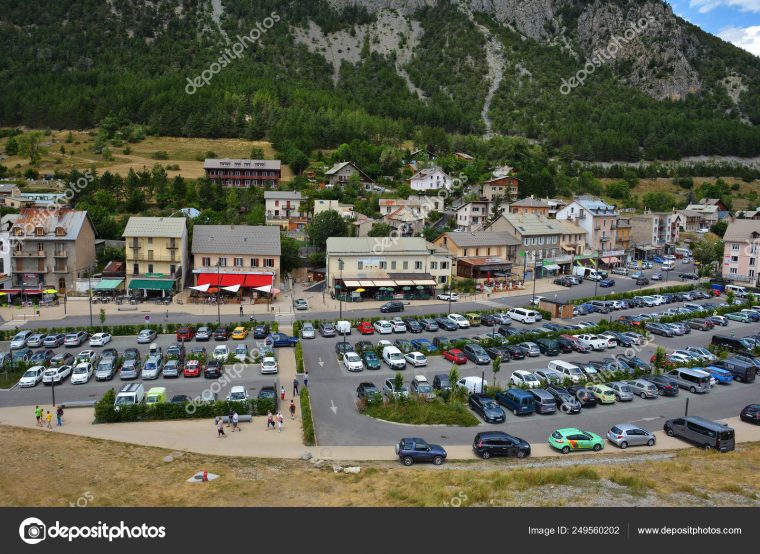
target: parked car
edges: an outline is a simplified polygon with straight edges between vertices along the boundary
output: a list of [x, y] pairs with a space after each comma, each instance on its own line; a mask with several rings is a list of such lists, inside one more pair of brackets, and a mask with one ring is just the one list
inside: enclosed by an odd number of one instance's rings
[[530, 443], [522, 439], [506, 433], [493, 431], [477, 433], [473, 441], [473, 451], [484, 460], [494, 456], [498, 456], [524, 458], [530, 455], [531, 451]]
[[422, 326], [425, 331], [430, 332], [437, 332], [439, 329], [439, 325], [437, 321], [433, 319], [424, 318], [419, 320], [420, 325]]
[[303, 322], [301, 326], [301, 339], [315, 339], [315, 329], [312, 323], [308, 322]]
[[42, 346], [44, 342], [45, 336], [44, 334], [37, 333], [28, 337], [26, 341], [26, 346], [30, 348], [38, 348]]
[[419, 338], [413, 339], [411, 341], [413, 348], [424, 353], [431, 353], [436, 351], [436, 347], [429, 339], [423, 338]]
[[406, 362], [410, 364], [414, 367], [422, 367], [427, 366], [427, 358], [420, 352], [413, 351], [405, 354], [404, 358]]
[[745, 422], [755, 424], [760, 424], [760, 404], [751, 404], [744, 407], [740, 413], [740, 419]]
[[194, 328], [190, 326], [182, 326], [177, 329], [176, 334], [176, 340], [180, 342], [186, 341], [190, 341], [194, 338], [195, 334]]
[[228, 329], [224, 326], [220, 326], [213, 332], [213, 337], [215, 341], [226, 341], [229, 337], [229, 333]]
[[387, 378], [384, 383], [383, 394], [387, 397], [391, 399], [408, 398], [409, 394], [408, 386], [402, 385], [400, 389], [397, 389], [395, 385], [395, 379], [391, 378]]
[[57, 367], [52, 367], [44, 371], [42, 381], [44, 385], [57, 385], [63, 382], [68, 377], [69, 377], [73, 369], [72, 365], [62, 365]]
[[732, 451], [735, 447], [735, 434], [733, 429], [726, 424], [712, 421], [698, 416], [688, 416], [667, 420], [664, 425], [664, 431], [668, 436], [682, 438], [707, 450], [717, 449], [722, 452]]
[[634, 424], [627, 423], [613, 425], [606, 435], [609, 441], [622, 449], [626, 449], [629, 446], [637, 446], [641, 445], [654, 446], [656, 442], [656, 438], [654, 433]]
[[404, 438], [399, 441], [395, 448], [396, 453], [404, 465], [409, 466], [417, 462], [431, 462], [436, 465], [440, 465], [445, 461], [447, 454], [445, 450], [441, 445], [429, 444], [421, 438]]
[[380, 307], [380, 313], [400, 312], [404, 312], [404, 307], [403, 303], [399, 302], [387, 302]]
[[65, 340], [65, 335], [60, 333], [56, 334], [52, 334], [45, 337], [41, 345], [48, 348], [55, 348], [63, 345]]
[[611, 388], [606, 385], [600, 384], [592, 384], [588, 388], [596, 398], [599, 403], [606, 404], [612, 404], [616, 402], [616, 397], [615, 393]]
[[43, 380], [43, 375], [45, 371], [45, 366], [37, 365], [26, 370], [19, 380], [18, 386], [22, 388], [29, 388], [34, 387]]
[[451, 349], [443, 352], [442, 357], [446, 360], [450, 361], [456, 364], [464, 364], [467, 362], [467, 358], [463, 352], [459, 349]]
[[336, 337], [336, 331], [334, 325], [330, 323], [321, 323], [319, 326], [319, 332], [322, 337]]
[[74, 367], [70, 380], [71, 385], [86, 384], [92, 377], [94, 372], [93, 369], [93, 365], [89, 362], [82, 362]]
[[436, 296], [437, 299], [440, 300], [448, 302], [454, 302], [459, 300], [458, 295], [455, 293], [441, 293]]
[[295, 309], [300, 311], [303, 310], [308, 310], [309, 306], [307, 300], [302, 298], [295, 299], [293, 304]]
[[149, 329], [143, 329], [138, 333], [137, 338], [137, 344], [147, 344], [151, 343], [156, 339], [157, 335], [156, 331]]
[[[253, 332], [253, 337], [256, 339], [265, 339], [271, 332], [269, 324], [259, 324], [254, 327]], [[244, 327], [241, 329], [245, 330], [247, 336], [247, 331]], [[232, 339], [234, 337], [234, 330]]]
[[621, 402], [628, 402], [634, 400], [634, 394], [630, 386], [627, 382], [616, 381], [614, 382], [607, 383], [607, 386], [613, 391], [616, 401]]
[[576, 414], [582, 412], [582, 404], [578, 399], [565, 388], [558, 386], [548, 386], [546, 390], [554, 399], [556, 404], [560, 411], [567, 414]]
[[380, 361], [376, 353], [372, 350], [365, 350], [361, 355], [362, 360], [365, 366], [369, 370], [377, 370], [381, 368]]
[[64, 345], [67, 347], [77, 347], [82, 345], [86, 341], [88, 337], [88, 333], [84, 331], [80, 331], [67, 334], [64, 341]]
[[447, 318], [438, 318], [435, 320], [439, 327], [447, 331], [455, 331], [459, 329], [459, 326], [453, 321]]
[[484, 394], [473, 393], [469, 395], [468, 401], [470, 408], [481, 416], [486, 423], [503, 423], [506, 417], [504, 411], [494, 400], [494, 399]]
[[482, 347], [476, 344], [465, 344], [462, 349], [462, 351], [467, 358], [473, 362], [478, 365], [486, 365], [491, 363], [490, 357]]
[[598, 402], [592, 391], [584, 386], [577, 385], [573, 385], [567, 388], [567, 389], [581, 404], [583, 408], [588, 408], [595, 407], [598, 403]]
[[199, 342], [202, 341], [209, 341], [212, 334], [210, 328], [206, 326], [201, 326], [203, 327], [199, 327], [195, 335], [195, 340]]
[[220, 378], [222, 374], [223, 362], [213, 359], [208, 362], [204, 370], [203, 374], [204, 378]]
[[657, 398], [660, 394], [656, 385], [647, 379], [641, 378], [628, 381], [627, 383], [632, 393], [639, 396], [643, 399], [652, 398]]
[[537, 376], [531, 372], [524, 370], [515, 370], [510, 377], [510, 383], [518, 387], [523, 386], [531, 388], [537, 388], [541, 386], [541, 383]]
[[593, 433], [576, 428], [564, 428], [555, 430], [550, 436], [548, 441], [550, 445], [564, 454], [568, 454], [570, 451], [583, 450], [601, 451], [604, 447], [604, 442], [601, 437]]

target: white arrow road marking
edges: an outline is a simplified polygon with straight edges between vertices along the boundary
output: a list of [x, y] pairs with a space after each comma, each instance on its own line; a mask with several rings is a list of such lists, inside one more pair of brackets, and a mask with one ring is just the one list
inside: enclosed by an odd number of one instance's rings
[[320, 367], [323, 367], [324, 366], [324, 362], [321, 357], [318, 360], [318, 365], [319, 363]]
[[330, 409], [333, 411], [334, 415], [337, 415], [337, 411], [338, 409], [333, 400], [331, 398], [331, 405]]

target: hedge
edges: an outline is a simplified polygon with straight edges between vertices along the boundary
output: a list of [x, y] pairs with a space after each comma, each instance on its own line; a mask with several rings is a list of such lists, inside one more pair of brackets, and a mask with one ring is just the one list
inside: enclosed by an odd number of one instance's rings
[[629, 299], [638, 296], [646, 296], [650, 295], [692, 291], [696, 288], [709, 288], [709, 284], [705, 283], [696, 283], [698, 284], [670, 286], [653, 289], [645, 289], [611, 294], [602, 296], [578, 298], [572, 300], [572, 304], [579, 305], [596, 300], [603, 301]]
[[238, 414], [257, 415], [266, 415], [268, 411], [274, 411], [274, 401], [270, 399], [250, 399], [246, 401], [201, 401], [189, 403], [162, 403], [151, 405], [144, 404], [121, 406], [119, 410], [114, 409], [116, 394], [115, 389], [110, 389], [95, 405], [95, 423], [106, 423], [186, 419], [209, 418], [227, 415], [231, 409], [237, 411]]
[[300, 400], [302, 421], [303, 433], [303, 441], [306, 446], [316, 446], [316, 438], [312, 413], [310, 403], [309, 391], [307, 387], [303, 387], [299, 392]]
[[299, 375], [304, 373], [304, 366], [302, 344], [300, 340], [295, 346], [295, 351], [296, 371]]

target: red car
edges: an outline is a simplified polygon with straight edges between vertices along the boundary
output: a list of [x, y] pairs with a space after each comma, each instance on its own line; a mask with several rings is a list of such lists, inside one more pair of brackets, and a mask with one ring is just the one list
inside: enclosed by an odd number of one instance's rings
[[363, 335], [374, 334], [374, 330], [373, 325], [369, 322], [365, 321], [360, 323], [357, 327], [358, 331]]
[[459, 349], [453, 349], [444, 351], [442, 355], [444, 359], [451, 361], [457, 364], [466, 364], [467, 359], [463, 352]]
[[176, 337], [177, 341], [189, 341], [193, 339], [195, 333], [193, 328], [188, 326], [184, 326], [177, 329], [176, 333]]
[[185, 366], [183, 373], [184, 377], [199, 377], [203, 371], [203, 367], [201, 362], [197, 360], [189, 360]]

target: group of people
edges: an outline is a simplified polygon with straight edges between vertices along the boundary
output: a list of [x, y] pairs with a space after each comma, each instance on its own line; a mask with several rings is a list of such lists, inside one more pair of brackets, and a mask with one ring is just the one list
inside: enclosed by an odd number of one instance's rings
[[[52, 414], [50, 410], [43, 410], [38, 404], [35, 408], [36, 427], [46, 427], [52, 431]], [[64, 411], [60, 404], [55, 410], [57, 422], [57, 426], [59, 427], [63, 425], [63, 421]]]

